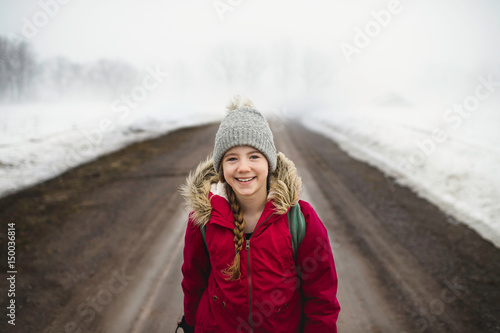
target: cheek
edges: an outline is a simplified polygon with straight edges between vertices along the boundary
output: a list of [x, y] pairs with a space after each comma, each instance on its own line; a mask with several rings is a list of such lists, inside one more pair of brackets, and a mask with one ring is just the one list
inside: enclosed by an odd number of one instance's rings
[[259, 170], [260, 174], [266, 177], [267, 178], [269, 172], [269, 168], [267, 163], [262, 163], [264, 164], [260, 165]]
[[229, 182], [231, 179], [226, 171], [224, 171], [223, 174], [225, 182]]
[[231, 176], [233, 173], [231, 169], [231, 168], [226, 165], [225, 167], [223, 164], [223, 175], [226, 181], [227, 182], [231, 180]]

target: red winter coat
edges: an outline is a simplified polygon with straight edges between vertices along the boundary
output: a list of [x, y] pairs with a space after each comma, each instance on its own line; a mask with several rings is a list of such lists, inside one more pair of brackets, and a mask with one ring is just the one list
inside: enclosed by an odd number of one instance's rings
[[[325, 333], [337, 332], [336, 323], [340, 309], [336, 296], [337, 288], [337, 277], [331, 249], [326, 229], [314, 210], [306, 201], [298, 201], [306, 221], [306, 232], [295, 259], [288, 224], [287, 212], [291, 205], [297, 203], [301, 187], [301, 181], [292, 162], [280, 153], [276, 172], [272, 176], [268, 201], [251, 238], [244, 245], [240, 253], [241, 263], [241, 279], [234, 281], [227, 281], [221, 272], [234, 260], [235, 249], [233, 240], [234, 218], [226, 197], [224, 185], [218, 182], [211, 160], [200, 164], [195, 173], [189, 177], [183, 193], [193, 211], [190, 216], [185, 237], [183, 273], [184, 309], [186, 323], [195, 326], [195, 332], [256, 332], [288, 333], [299, 332], [301, 313], [305, 318], [304, 332]], [[206, 249], [199, 227], [206, 224]]]

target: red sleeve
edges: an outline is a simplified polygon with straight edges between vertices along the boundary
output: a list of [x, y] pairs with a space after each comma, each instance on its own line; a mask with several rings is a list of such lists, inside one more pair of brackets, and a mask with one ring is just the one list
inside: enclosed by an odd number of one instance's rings
[[310, 204], [300, 200], [300, 206], [306, 222], [306, 232], [303, 240], [297, 251], [297, 262], [301, 277], [301, 284], [304, 297], [305, 326], [304, 333], [338, 332], [336, 324], [340, 310], [339, 303], [336, 296], [338, 283], [334, 260], [327, 231], [325, 227]]
[[190, 217], [188, 224], [185, 237], [185, 242], [183, 254], [184, 262], [182, 267], [183, 279], [181, 284], [184, 294], [184, 313], [187, 324], [191, 326], [195, 326], [196, 311], [202, 295], [207, 286], [211, 267], [208, 254], [205, 246], [199, 226], [194, 224]]

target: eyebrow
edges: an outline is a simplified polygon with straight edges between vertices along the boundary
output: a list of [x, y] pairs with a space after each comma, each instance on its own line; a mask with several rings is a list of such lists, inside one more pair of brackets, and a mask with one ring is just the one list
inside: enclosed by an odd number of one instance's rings
[[[253, 150], [249, 152], [248, 151], [247, 155], [251, 155], [256, 153], [261, 154], [263, 154], [259, 151], [257, 150]], [[223, 157], [225, 158], [231, 156], [238, 156], [238, 154], [236, 153], [228, 153]]]

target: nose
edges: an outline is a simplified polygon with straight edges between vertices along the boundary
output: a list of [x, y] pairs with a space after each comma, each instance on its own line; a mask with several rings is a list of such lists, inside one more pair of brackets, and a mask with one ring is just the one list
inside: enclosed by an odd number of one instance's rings
[[238, 166], [238, 172], [241, 173], [249, 172], [251, 169], [249, 164], [247, 160], [243, 159], [242, 160]]

